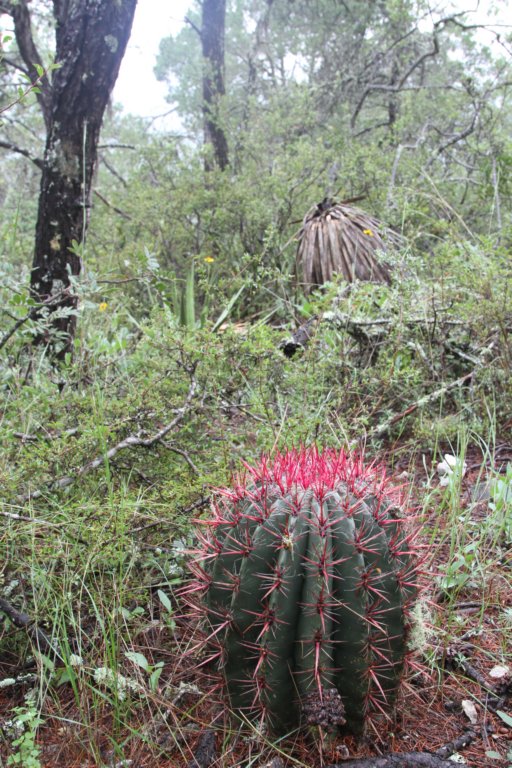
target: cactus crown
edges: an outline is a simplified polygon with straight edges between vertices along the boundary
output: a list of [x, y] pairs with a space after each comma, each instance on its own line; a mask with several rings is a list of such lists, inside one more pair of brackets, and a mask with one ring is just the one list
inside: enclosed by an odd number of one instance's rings
[[370, 717], [389, 716], [393, 709], [406, 658], [410, 611], [417, 589], [417, 565], [411, 533], [406, 530], [401, 492], [391, 487], [382, 468], [364, 465], [363, 458], [340, 451], [310, 449], [291, 450], [271, 458], [264, 456], [257, 467], [246, 466], [246, 472], [237, 478], [234, 488], [216, 491], [211, 518], [201, 522], [199, 556], [191, 566], [196, 578], [188, 592], [205, 616], [209, 637], [204, 641], [214, 648], [213, 656], [218, 657], [230, 705], [251, 719], [267, 722], [274, 731], [283, 732], [302, 722], [317, 722], [327, 727], [341, 725], [359, 734]]

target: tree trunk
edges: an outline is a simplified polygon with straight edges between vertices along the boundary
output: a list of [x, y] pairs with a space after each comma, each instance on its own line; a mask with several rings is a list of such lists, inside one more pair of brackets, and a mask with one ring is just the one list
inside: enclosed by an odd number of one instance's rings
[[224, 51], [225, 33], [226, 0], [202, 0], [202, 22], [201, 35], [203, 62], [203, 100], [204, 142], [207, 149], [210, 145], [213, 152], [213, 165], [209, 157], [205, 158], [205, 170], [211, 170], [213, 166], [224, 170], [228, 164], [228, 149], [226, 137], [221, 124], [220, 105], [225, 92], [225, 55]]
[[[56, 22], [56, 43], [55, 62], [59, 68], [54, 71], [51, 84], [46, 80], [39, 98], [45, 120], [47, 135], [42, 172], [30, 290], [37, 301], [43, 302], [54, 296], [60, 297], [52, 306], [53, 311], [58, 310], [53, 325], [58, 337], [37, 340], [50, 342], [59, 358], [72, 349], [76, 320], [77, 299], [71, 286], [72, 278], [78, 276], [81, 270], [80, 249], [86, 234], [93, 176], [97, 162], [97, 148], [103, 115], [116, 80], [130, 34], [137, 0], [53, 0], [53, 12]], [[15, 24], [15, 32], [19, 50], [27, 66], [36, 51], [31, 35], [29, 0], [19, 0], [8, 5]]]

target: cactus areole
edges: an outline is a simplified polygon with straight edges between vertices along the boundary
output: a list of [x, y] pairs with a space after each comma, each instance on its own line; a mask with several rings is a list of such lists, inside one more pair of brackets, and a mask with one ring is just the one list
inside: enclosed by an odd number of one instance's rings
[[392, 714], [406, 658], [411, 606], [416, 594], [417, 566], [411, 534], [407, 528], [400, 491], [392, 488], [383, 469], [364, 465], [361, 457], [334, 450], [301, 449], [263, 458], [258, 466], [247, 468], [233, 489], [215, 492], [212, 517], [200, 523], [201, 552], [192, 565], [196, 579], [188, 591], [206, 618], [209, 645], [217, 657], [231, 708], [254, 722], [264, 722], [277, 734], [288, 731], [305, 722], [331, 726], [343, 725], [352, 733], [361, 733], [369, 718]]

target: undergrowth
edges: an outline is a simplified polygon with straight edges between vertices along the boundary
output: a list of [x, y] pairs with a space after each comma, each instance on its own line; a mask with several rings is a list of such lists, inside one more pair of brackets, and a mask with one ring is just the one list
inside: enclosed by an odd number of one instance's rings
[[[186, 577], [187, 552], [193, 545], [190, 522], [207, 508], [209, 488], [228, 484], [233, 471], [262, 452], [302, 444], [365, 449], [411, 486], [425, 523], [423, 544], [431, 550], [431, 592], [443, 609], [429, 611], [426, 658], [434, 678], [439, 672], [439, 654], [464, 633], [484, 631], [491, 613], [493, 642], [484, 649], [491, 663], [505, 663], [512, 638], [511, 608], [507, 603], [510, 575], [512, 473], [499, 454], [512, 425], [510, 269], [504, 249], [461, 241], [437, 249], [426, 269], [405, 254], [402, 276], [390, 287], [332, 283], [307, 298], [289, 295], [275, 314], [271, 305], [259, 320], [243, 317], [240, 306], [211, 298], [207, 314], [196, 308], [197, 322], [180, 323], [179, 313], [152, 278], [143, 277], [153, 293], [146, 312], [142, 313], [137, 293], [111, 293], [107, 302], [94, 291], [84, 300], [74, 359], [53, 367], [43, 350], [26, 346], [37, 326], [28, 320], [2, 349], [0, 596], [18, 613], [2, 612], [0, 622], [0, 701], [12, 709], [13, 728], [2, 725], [0, 751], [10, 765], [39, 766], [42, 746], [70, 766], [79, 754], [83, 764], [112, 765], [142, 754], [187, 764], [190, 744], [210, 714], [197, 676], [179, 667], [179, 653], [193, 643], [193, 633], [183, 620], [175, 591]], [[261, 754], [283, 754], [298, 764], [307, 764], [312, 755], [294, 741], [275, 745], [256, 733], [251, 748], [241, 742], [232, 724], [217, 713], [214, 727], [222, 734], [222, 764], [238, 765], [256, 745]], [[465, 478], [456, 472], [446, 487], [439, 487], [436, 464], [446, 452], [479, 465]], [[281, 347], [296, 326], [316, 316], [310, 341], [289, 358]], [[459, 604], [478, 601], [477, 615], [460, 613]], [[25, 300], [10, 306], [22, 316], [29, 306]], [[51, 730], [59, 735], [45, 744]]]

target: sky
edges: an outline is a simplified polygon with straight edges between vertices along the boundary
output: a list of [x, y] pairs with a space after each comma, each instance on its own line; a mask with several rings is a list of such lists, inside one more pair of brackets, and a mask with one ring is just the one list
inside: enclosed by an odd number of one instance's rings
[[132, 31], [113, 95], [115, 101], [122, 104], [126, 112], [145, 117], [153, 117], [164, 113], [170, 109], [169, 105], [165, 100], [166, 86], [156, 80], [153, 70], [161, 38], [178, 32], [191, 5], [192, 0], [138, 0]]
[[[170, 34], [176, 34], [184, 22], [184, 18], [192, 3], [191, 0], [138, 0], [131, 38], [124, 58], [114, 92], [114, 100], [122, 104], [126, 112], [145, 117], [154, 117], [169, 112], [170, 106], [165, 100], [166, 86], [156, 80], [153, 70], [161, 39]], [[455, 0], [450, 4], [458, 11], [463, 10], [472, 13], [467, 17], [470, 23], [489, 23], [490, 15], [489, 8], [493, 5], [492, 0]], [[176, 121], [172, 116], [159, 121], [155, 124], [160, 130]], [[501, 16], [509, 16], [506, 21], [512, 25], [512, 14], [503, 9]], [[440, 5], [447, 6], [448, 1], [438, 2], [433, 1], [432, 6]]]

